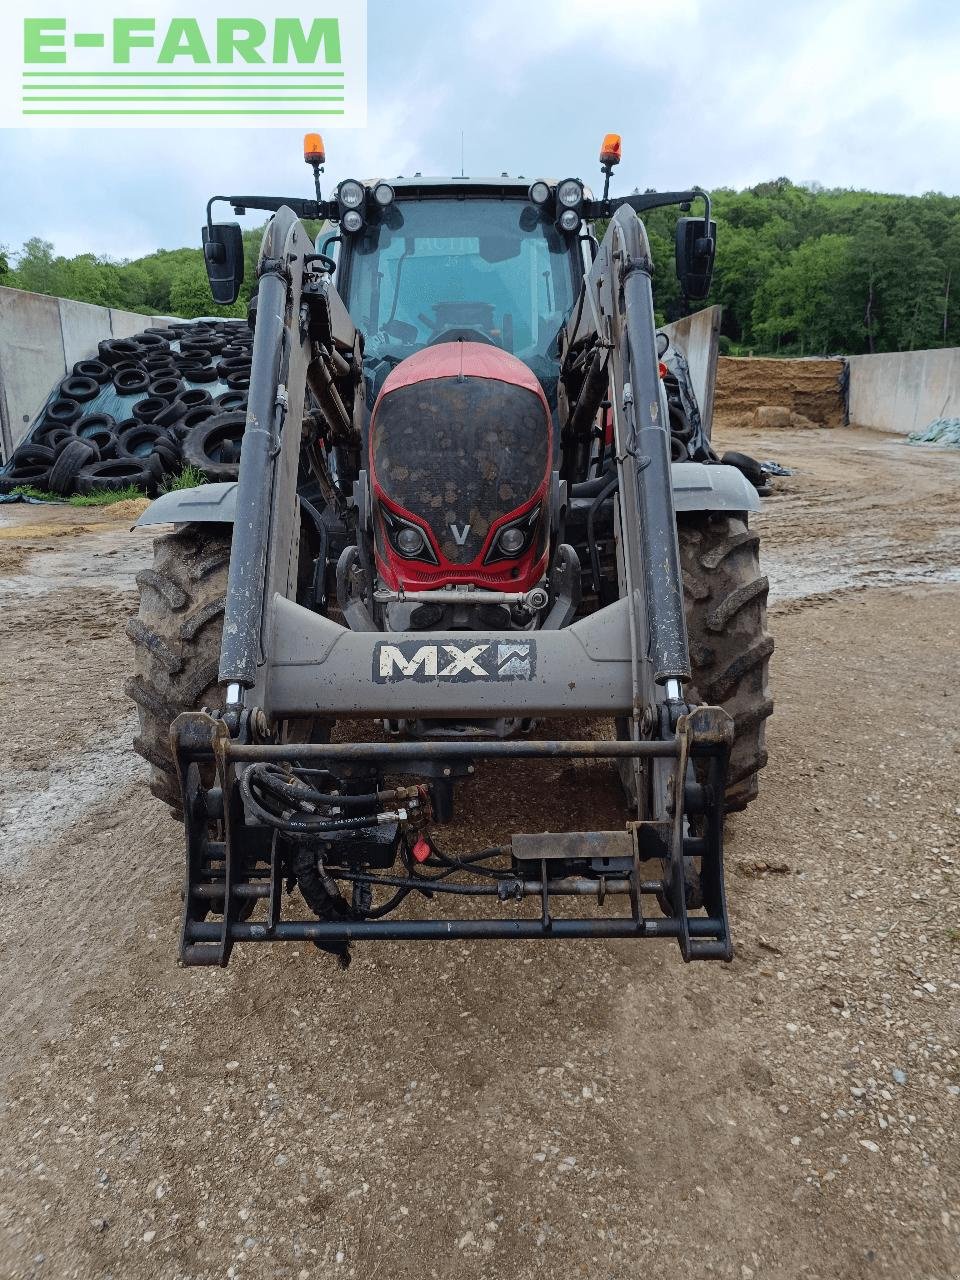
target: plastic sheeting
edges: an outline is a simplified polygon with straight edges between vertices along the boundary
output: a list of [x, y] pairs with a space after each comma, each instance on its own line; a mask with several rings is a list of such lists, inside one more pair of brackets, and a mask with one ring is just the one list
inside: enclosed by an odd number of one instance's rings
[[960, 418], [956, 417], [938, 418], [924, 430], [910, 433], [907, 437], [906, 443], [916, 445], [936, 445], [934, 446], [960, 448]]

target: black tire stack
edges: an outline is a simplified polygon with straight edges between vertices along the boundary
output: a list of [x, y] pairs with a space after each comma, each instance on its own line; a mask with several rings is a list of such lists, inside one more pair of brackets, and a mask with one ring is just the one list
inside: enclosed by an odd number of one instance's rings
[[80, 361], [55, 388], [32, 430], [0, 473], [0, 493], [27, 486], [61, 496], [119, 490], [132, 485], [152, 496], [188, 463], [212, 480], [236, 479], [249, 385], [253, 334], [244, 320], [199, 320], [149, 328], [131, 338], [102, 340], [97, 358]]

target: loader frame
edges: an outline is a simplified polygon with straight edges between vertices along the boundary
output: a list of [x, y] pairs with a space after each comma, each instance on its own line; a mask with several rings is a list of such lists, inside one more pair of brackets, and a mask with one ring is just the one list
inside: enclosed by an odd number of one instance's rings
[[[612, 405], [618, 488], [618, 540], [624, 593], [619, 601], [562, 630], [386, 633], [349, 629], [296, 602], [301, 511], [297, 491], [308, 386], [331, 433], [350, 430], [349, 414], [332, 383], [351, 347], [358, 352], [355, 329], [304, 227], [290, 208], [281, 206], [267, 227], [258, 269], [259, 293], [247, 420], [237, 486], [219, 678], [227, 693], [225, 712], [181, 714], [170, 729], [182, 796], [187, 845], [181, 956], [183, 964], [225, 964], [236, 941], [310, 940], [333, 950], [362, 939], [674, 937], [685, 959], [732, 957], [723, 878], [723, 797], [734, 724], [720, 707], [688, 707], [682, 689], [690, 677], [669, 450], [658, 375], [649, 242], [640, 219], [627, 203], [614, 211], [565, 334], [565, 359], [575, 348], [588, 375], [568, 385], [567, 423], [591, 420], [607, 394]], [[511, 863], [468, 890], [468, 862], [441, 887], [408, 862], [406, 875], [387, 876], [330, 866], [331, 882], [388, 885], [423, 895], [474, 894], [497, 906], [488, 918], [372, 919], [342, 911], [332, 919], [286, 919], [283, 908], [294, 846], [286, 834], [251, 818], [240, 793], [245, 769], [284, 761], [349, 776], [463, 776], [478, 760], [559, 758], [615, 760], [629, 773], [638, 816], [622, 831], [517, 835], [499, 853]], [[616, 717], [622, 728], [618, 741], [449, 740], [344, 743], [284, 741], [284, 725], [319, 717], [436, 717], [556, 716], [572, 712]], [[563, 899], [589, 897], [620, 902], [621, 914], [569, 915], [558, 908]], [[247, 918], [259, 899], [266, 902], [266, 918]], [[526, 898], [539, 905], [535, 917], [521, 911]], [[651, 898], [659, 903], [659, 915], [644, 909]], [[698, 198], [690, 191], [663, 200]]]

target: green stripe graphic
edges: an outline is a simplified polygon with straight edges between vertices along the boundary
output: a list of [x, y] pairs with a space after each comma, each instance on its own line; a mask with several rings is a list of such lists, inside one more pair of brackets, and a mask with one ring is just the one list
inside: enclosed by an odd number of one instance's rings
[[24, 77], [59, 77], [64, 76], [89, 77], [170, 76], [213, 76], [217, 77], [238, 76], [283, 76], [342, 77], [345, 72], [293, 71], [283, 71], [267, 70], [261, 71], [237, 69], [233, 71], [155, 71], [151, 70], [131, 71], [49, 71], [23, 72]]
[[[227, 115], [250, 116], [303, 116], [307, 113], [302, 110], [246, 110], [242, 109], [216, 110], [198, 110], [122, 109], [114, 110], [106, 109], [84, 110], [66, 109], [24, 109], [22, 114], [26, 116], [91, 116], [117, 115], [122, 116], [220, 116]], [[309, 112], [310, 116], [328, 115], [332, 116], [345, 114], [343, 109], [314, 108]]]
[[345, 85], [317, 84], [298, 85], [253, 83], [207, 84], [182, 84], [172, 85], [148, 83], [149, 84], [87, 85], [80, 87], [63, 84], [31, 84], [22, 87], [21, 94], [58, 93], [72, 98], [83, 99], [103, 95], [104, 99], [121, 96], [125, 93], [162, 93], [166, 95], [178, 95], [186, 93], [196, 93], [207, 97], [236, 92], [268, 93], [273, 92], [288, 95], [327, 93], [343, 95]]
[[90, 95], [80, 98], [73, 95], [63, 96], [34, 96], [24, 97], [23, 102], [119, 101], [144, 102], [188, 101], [215, 102], [341, 102], [345, 99], [341, 96], [307, 96], [295, 94], [250, 97], [233, 95], [216, 98], [181, 94], [172, 99], [167, 95], [112, 95], [108, 96]]

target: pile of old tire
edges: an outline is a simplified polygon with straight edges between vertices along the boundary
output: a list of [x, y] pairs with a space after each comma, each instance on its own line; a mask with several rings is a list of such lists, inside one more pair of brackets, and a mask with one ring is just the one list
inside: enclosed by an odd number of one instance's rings
[[133, 486], [152, 496], [188, 464], [212, 481], [236, 478], [245, 419], [253, 335], [244, 320], [202, 320], [149, 328], [131, 338], [101, 341], [97, 358], [79, 361], [54, 390], [26, 440], [16, 449], [0, 476], [0, 492], [26, 486], [59, 496], [117, 491]]

